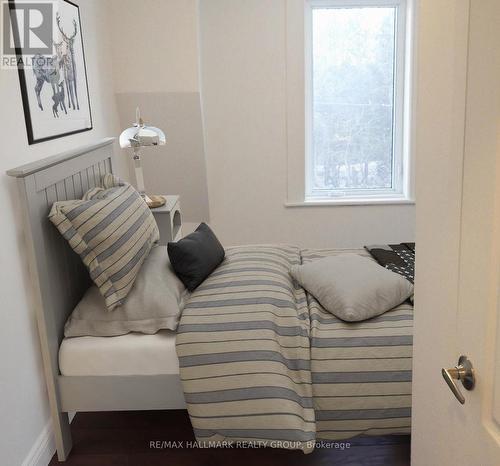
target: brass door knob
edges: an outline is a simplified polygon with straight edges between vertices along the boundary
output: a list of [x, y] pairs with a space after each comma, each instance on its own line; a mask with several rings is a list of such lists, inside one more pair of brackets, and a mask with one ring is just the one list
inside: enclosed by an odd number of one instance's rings
[[475, 385], [475, 378], [472, 364], [466, 356], [462, 355], [459, 359], [457, 366], [449, 369], [442, 369], [442, 375], [447, 384], [457, 399], [461, 404], [465, 404], [465, 399], [455, 381], [459, 379], [466, 390], [472, 390]]

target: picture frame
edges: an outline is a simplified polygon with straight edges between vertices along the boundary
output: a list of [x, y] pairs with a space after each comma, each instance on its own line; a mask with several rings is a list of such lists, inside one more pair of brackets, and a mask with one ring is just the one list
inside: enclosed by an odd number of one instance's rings
[[21, 32], [18, 22], [16, 10], [23, 3], [9, 0], [12, 34], [18, 66], [18, 73], [28, 141], [29, 145], [35, 144], [91, 130], [93, 126], [83, 36], [79, 6], [69, 0], [52, 0], [48, 15], [53, 15], [46, 20], [52, 31], [50, 48], [52, 53], [33, 53], [21, 39]]

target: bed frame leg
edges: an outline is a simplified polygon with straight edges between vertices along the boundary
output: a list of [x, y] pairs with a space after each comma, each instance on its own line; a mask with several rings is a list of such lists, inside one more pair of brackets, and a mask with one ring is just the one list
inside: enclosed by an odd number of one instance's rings
[[53, 413], [52, 416], [53, 426], [55, 438], [55, 442], [57, 453], [58, 460], [62, 462], [66, 461], [72, 448], [72, 440], [69, 420], [68, 413], [59, 413]]

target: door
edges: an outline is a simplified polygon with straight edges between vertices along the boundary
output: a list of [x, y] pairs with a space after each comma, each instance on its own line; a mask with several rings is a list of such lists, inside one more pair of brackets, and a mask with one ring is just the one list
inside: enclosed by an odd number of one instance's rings
[[[417, 5], [418, 43], [416, 81], [417, 100], [415, 149], [417, 173], [417, 250], [414, 343], [412, 444], [412, 464], [416, 466], [445, 465], [470, 466], [500, 466], [500, 307], [499, 303], [500, 185], [500, 0], [421, 0]], [[475, 387], [469, 392], [455, 379], [466, 403], [461, 404], [443, 379], [441, 370], [455, 366], [460, 355], [468, 355], [475, 372]]]

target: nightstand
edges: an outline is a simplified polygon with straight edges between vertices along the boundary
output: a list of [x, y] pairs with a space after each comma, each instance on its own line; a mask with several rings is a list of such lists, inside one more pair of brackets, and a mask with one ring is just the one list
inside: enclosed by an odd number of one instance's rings
[[166, 200], [166, 204], [160, 207], [151, 209], [151, 211], [158, 225], [160, 236], [159, 245], [165, 245], [171, 241], [177, 241], [181, 238], [182, 234], [181, 228], [182, 224], [180, 205], [180, 197], [177, 195], [163, 195]]

